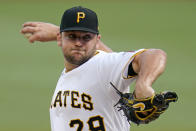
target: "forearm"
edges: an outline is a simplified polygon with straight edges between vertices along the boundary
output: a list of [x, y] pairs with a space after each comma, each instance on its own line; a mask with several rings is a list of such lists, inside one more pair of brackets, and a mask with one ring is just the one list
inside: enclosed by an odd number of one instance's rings
[[135, 89], [135, 93], [136, 97], [143, 98], [152, 96], [154, 94], [154, 90], [152, 89], [152, 85], [153, 83], [164, 71], [166, 63], [166, 53], [161, 50], [155, 49], [151, 49], [146, 51], [141, 54], [140, 55], [136, 63], [138, 68], [136, 70], [138, 73], [138, 77], [136, 81]]

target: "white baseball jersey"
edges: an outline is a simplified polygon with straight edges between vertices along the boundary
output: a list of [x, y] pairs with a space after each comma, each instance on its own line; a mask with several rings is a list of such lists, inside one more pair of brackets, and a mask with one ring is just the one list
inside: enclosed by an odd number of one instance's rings
[[115, 90], [110, 84], [111, 81], [122, 93], [129, 92], [129, 86], [136, 77], [130, 76], [128, 74], [128, 67], [129, 65], [136, 55], [144, 51], [143, 49], [133, 52], [107, 53], [102, 51], [98, 51], [98, 53], [85, 63], [78, 67], [68, 72], [64, 69], [59, 79], [51, 102], [50, 113], [51, 125], [52, 131], [110, 131], [129, 131], [130, 126], [125, 116], [123, 116], [123, 112], [118, 110], [114, 105], [117, 103], [120, 97]]

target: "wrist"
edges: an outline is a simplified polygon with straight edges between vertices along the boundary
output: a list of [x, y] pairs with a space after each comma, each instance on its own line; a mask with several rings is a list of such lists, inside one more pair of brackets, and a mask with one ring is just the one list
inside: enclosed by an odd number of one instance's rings
[[54, 31], [51, 38], [54, 38], [52, 39], [56, 41], [57, 39], [57, 35], [60, 31], [60, 30], [59, 26], [57, 26], [55, 25]]
[[136, 84], [134, 94], [136, 98], [147, 98], [153, 96], [155, 93], [154, 89], [150, 86], [137, 86]]

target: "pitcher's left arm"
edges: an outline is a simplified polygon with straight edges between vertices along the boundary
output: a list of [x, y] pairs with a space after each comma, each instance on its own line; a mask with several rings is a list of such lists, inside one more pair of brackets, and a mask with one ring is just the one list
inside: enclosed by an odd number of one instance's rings
[[138, 75], [135, 86], [135, 94], [136, 98], [144, 98], [151, 97], [154, 93], [154, 91], [152, 87], [153, 82], [163, 73], [165, 69], [167, 56], [165, 52], [163, 50], [159, 49], [149, 49], [140, 54], [135, 57], [132, 63], [133, 69]]

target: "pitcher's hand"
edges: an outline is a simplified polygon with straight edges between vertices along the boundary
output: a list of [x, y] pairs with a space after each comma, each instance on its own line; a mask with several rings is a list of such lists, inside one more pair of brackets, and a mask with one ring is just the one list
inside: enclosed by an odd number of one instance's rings
[[55, 41], [57, 38], [57, 33], [59, 33], [59, 27], [53, 24], [42, 22], [25, 22], [22, 27], [21, 31], [20, 32], [26, 36], [30, 43], [32, 43], [36, 41], [44, 42], [51, 41]]

